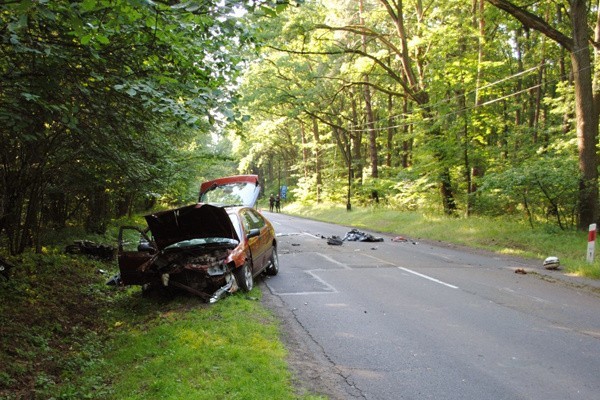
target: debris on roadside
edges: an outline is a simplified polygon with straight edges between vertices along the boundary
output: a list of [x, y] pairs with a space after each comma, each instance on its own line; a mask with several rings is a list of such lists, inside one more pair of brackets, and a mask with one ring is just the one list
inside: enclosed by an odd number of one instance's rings
[[375, 237], [370, 234], [362, 232], [356, 229], [351, 229], [345, 236], [342, 240], [344, 241], [348, 241], [371, 242], [382, 242], [385, 240], [381, 237]]
[[9, 272], [14, 266], [5, 260], [1, 258], [0, 259], [0, 276], [7, 281], [9, 280]]
[[392, 242], [396, 242], [405, 243], [409, 242], [416, 246], [417, 242], [408, 239], [402, 236], [397, 236], [391, 239]]
[[333, 245], [340, 246], [343, 244], [343, 240], [338, 236], [335, 236], [335, 235], [328, 238], [327, 239], [327, 244], [329, 245]]
[[522, 268], [518, 268], [513, 271], [517, 274], [523, 274], [523, 275], [527, 274], [526, 270]]
[[352, 229], [342, 238], [335, 235], [328, 237], [321, 236], [321, 238], [326, 239], [328, 245], [341, 246], [344, 241], [372, 242], [382, 242], [385, 240], [381, 237], [376, 237], [370, 234], [360, 231], [356, 229]]
[[558, 269], [560, 265], [559, 258], [554, 256], [550, 256], [545, 259], [543, 263], [544, 268], [548, 270], [554, 270]]
[[120, 273], [118, 273], [114, 275], [106, 282], [106, 285], [111, 286], [121, 286], [122, 284]]
[[100, 244], [87, 240], [76, 240], [73, 244], [65, 246], [65, 253], [70, 254], [81, 254], [86, 256], [89, 258], [101, 260], [106, 261], [112, 261], [114, 258], [116, 249], [113, 247], [108, 245]]

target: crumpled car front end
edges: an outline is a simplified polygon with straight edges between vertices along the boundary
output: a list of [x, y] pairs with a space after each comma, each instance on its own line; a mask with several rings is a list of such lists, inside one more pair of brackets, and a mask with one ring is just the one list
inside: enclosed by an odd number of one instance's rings
[[[232, 271], [242, 262], [245, 256], [239, 246], [239, 240], [225, 209], [208, 205], [197, 204], [146, 216], [148, 227], [145, 231], [135, 227], [122, 227], [119, 236], [118, 259], [121, 283], [125, 285], [140, 285], [147, 290], [155, 287], [181, 289], [198, 296], [209, 302], [214, 302], [229, 293], [236, 291], [238, 287]], [[133, 242], [130, 238], [137, 234], [139, 238], [137, 248], [127, 249], [127, 243]]]
[[[215, 244], [197, 244], [190, 247], [170, 247], [160, 252], [141, 267], [142, 272], [160, 278], [160, 284], [164, 287], [171, 287], [178, 288], [199, 296], [210, 302], [216, 301], [224, 295], [237, 290], [237, 285], [233, 275], [234, 263], [231, 258], [232, 251], [237, 247], [237, 242], [233, 241]], [[157, 279], [153, 280], [156, 284]]]

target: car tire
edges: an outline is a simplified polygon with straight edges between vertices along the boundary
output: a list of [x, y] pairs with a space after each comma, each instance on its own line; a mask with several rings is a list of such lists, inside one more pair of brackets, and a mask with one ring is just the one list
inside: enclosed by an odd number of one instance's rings
[[239, 287], [244, 291], [248, 292], [251, 291], [254, 285], [252, 270], [249, 263], [247, 261], [242, 267], [238, 268], [234, 271], [235, 277]]
[[269, 261], [269, 265], [266, 269], [266, 271], [265, 271], [267, 275], [274, 276], [278, 274], [279, 270], [279, 263], [278, 258], [277, 249], [278, 248], [274, 247], [273, 248], [272, 254]]

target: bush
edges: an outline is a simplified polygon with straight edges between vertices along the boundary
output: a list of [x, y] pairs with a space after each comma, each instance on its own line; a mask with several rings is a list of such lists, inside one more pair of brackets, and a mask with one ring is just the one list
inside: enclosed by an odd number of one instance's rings
[[576, 203], [578, 196], [579, 173], [575, 161], [561, 158], [544, 157], [527, 162], [518, 167], [512, 168], [502, 172], [490, 173], [482, 179], [482, 183], [476, 195], [476, 209], [480, 214], [495, 215], [502, 213], [509, 213], [522, 212], [532, 226], [537, 221], [550, 220], [562, 229], [573, 227], [576, 223], [575, 219]]

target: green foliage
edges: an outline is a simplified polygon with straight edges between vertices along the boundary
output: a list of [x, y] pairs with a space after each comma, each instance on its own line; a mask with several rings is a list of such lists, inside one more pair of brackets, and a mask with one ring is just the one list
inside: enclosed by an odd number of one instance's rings
[[573, 228], [575, 224], [575, 209], [571, 199], [576, 198], [579, 182], [579, 176], [576, 160], [557, 157], [548, 156], [524, 163], [518, 167], [495, 173], [488, 173], [483, 180], [480, 188], [481, 196], [479, 205], [486, 208], [480, 211], [489, 214], [495, 213], [499, 215], [518, 211], [523, 212], [531, 224], [537, 221], [546, 219], [554, 222], [562, 229], [568, 227]]
[[69, 399], [82, 398], [92, 398], [89, 391], [95, 386], [100, 390], [104, 385], [98, 376], [89, 377], [88, 386], [82, 387], [75, 383], [82, 370], [101, 363], [102, 343], [97, 334], [99, 323], [109, 304], [104, 283], [104, 277], [98, 274], [97, 270], [105, 265], [85, 259], [63, 255], [55, 251], [43, 255], [26, 253], [18, 258], [11, 258], [10, 262], [16, 266], [11, 271], [10, 280], [0, 282], [0, 321], [3, 339], [0, 345], [0, 363], [3, 367], [0, 376], [0, 398], [50, 398], [60, 392], [59, 398]]
[[[417, 3], [403, 3], [401, 22], [379, 2], [364, 2], [359, 20], [357, 3], [325, 1], [307, 4], [276, 16], [260, 32], [266, 46], [245, 74], [239, 113], [250, 117], [237, 127], [241, 139], [234, 149], [241, 160], [240, 170], [257, 172], [271, 183], [278, 164], [286, 165], [284, 178], [299, 202], [328, 200], [345, 205], [348, 190], [353, 204], [370, 204], [372, 190], [380, 191], [383, 202], [401, 209], [434, 211], [453, 203], [457, 213], [488, 215], [523, 212], [527, 221], [550, 220], [565, 229], [574, 226], [578, 197], [576, 181], [574, 137], [565, 137], [565, 133], [575, 131], [573, 85], [566, 77], [570, 65], [561, 48], [535, 30], [524, 31], [520, 23], [486, 3], [482, 9], [472, 9], [472, 4], [454, 0], [421, 9]], [[372, 128], [368, 123], [367, 88], [374, 119]], [[567, 17], [552, 24], [568, 33]], [[375, 136], [375, 150], [371, 148], [370, 137]], [[535, 9], [543, 14], [547, 4]], [[553, 11], [548, 18], [559, 18]], [[548, 161], [551, 156], [562, 160]]]
[[0, 231], [4, 236], [2, 243], [13, 253], [19, 253], [29, 246], [39, 247], [40, 229], [62, 227], [70, 223], [84, 225], [92, 232], [102, 232], [113, 215], [124, 215], [162, 198], [169, 203], [193, 200], [191, 187], [205, 171], [200, 166], [222, 154], [206, 145], [208, 133], [219, 129], [235, 116], [230, 110], [233, 100], [234, 81], [241, 61], [241, 51], [249, 43], [250, 33], [232, 11], [245, 3], [232, 2], [215, 4], [196, 1], [180, 2], [172, 7], [166, 2], [88, 0], [73, 2], [62, 1], [4, 1], [0, 6], [0, 46], [3, 56], [0, 67], [3, 84], [0, 90], [0, 131], [2, 167], [0, 173]]

